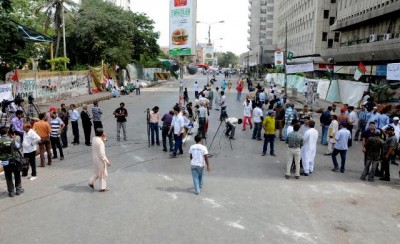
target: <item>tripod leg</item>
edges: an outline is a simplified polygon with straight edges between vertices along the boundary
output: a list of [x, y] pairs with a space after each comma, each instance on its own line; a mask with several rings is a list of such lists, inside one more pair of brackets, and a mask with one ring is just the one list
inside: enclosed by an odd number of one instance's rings
[[223, 122], [224, 121], [221, 121], [219, 126], [218, 127], [216, 132], [213, 138], [209, 147], [209, 149], [210, 149], [213, 143], [215, 138], [216, 138], [216, 134], [217, 135], [220, 128]]

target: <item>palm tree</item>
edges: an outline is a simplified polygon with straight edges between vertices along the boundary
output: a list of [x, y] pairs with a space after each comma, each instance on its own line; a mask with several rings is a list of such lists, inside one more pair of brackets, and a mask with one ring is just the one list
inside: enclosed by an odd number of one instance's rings
[[[45, 15], [46, 19], [45, 24], [45, 29], [52, 25], [56, 32], [57, 38], [55, 57], [57, 57], [58, 53], [62, 30], [65, 28], [64, 18], [64, 14], [66, 10], [71, 10], [76, 8], [77, 4], [72, 0], [44, 0], [39, 6], [35, 12], [43, 11]], [[65, 41], [65, 30], [63, 34]], [[66, 56], [65, 49], [64, 50], [64, 56]]]

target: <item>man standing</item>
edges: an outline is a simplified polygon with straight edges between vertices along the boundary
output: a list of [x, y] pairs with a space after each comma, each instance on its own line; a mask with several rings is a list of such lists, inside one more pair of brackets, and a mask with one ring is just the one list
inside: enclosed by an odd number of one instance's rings
[[366, 123], [367, 112], [365, 106], [366, 105], [361, 105], [361, 110], [357, 112], [358, 120], [358, 124], [357, 129], [355, 135], [354, 141], [358, 141], [359, 139], [360, 131], [361, 133], [362, 134], [365, 129]]
[[304, 171], [303, 176], [307, 176], [314, 171], [314, 162], [315, 158], [318, 139], [318, 131], [313, 127], [315, 127], [315, 123], [313, 120], [309, 120], [311, 121], [308, 121], [308, 125], [309, 129], [304, 133], [303, 140], [304, 144], [302, 148], [302, 163]]
[[335, 115], [331, 115], [331, 122], [328, 129], [328, 138], [329, 136], [328, 142], [328, 146], [327, 153], [323, 155], [328, 156], [330, 156], [331, 155], [333, 151], [333, 147], [336, 142], [335, 137], [338, 130], [339, 124], [338, 126], [337, 116]]
[[176, 157], [178, 151], [178, 149], [180, 154], [183, 154], [182, 144], [184, 125], [184, 120], [182, 115], [180, 112], [180, 106], [176, 106], [172, 109], [174, 110], [174, 115], [172, 119], [171, 125], [172, 125], [169, 130], [169, 134], [171, 134], [172, 129], [173, 130], [175, 143], [173, 152], [169, 155], [172, 157]]
[[261, 134], [263, 117], [263, 113], [261, 108], [261, 104], [258, 103], [254, 109], [253, 111], [253, 115], [254, 127], [253, 132], [252, 139], [262, 140], [261, 138]]
[[267, 151], [268, 143], [270, 143], [270, 155], [276, 157], [275, 152], [274, 154], [274, 149], [275, 129], [275, 125], [274, 110], [273, 112], [272, 110], [268, 112], [268, 116], [265, 117], [267, 118], [264, 118], [262, 125], [264, 129], [264, 140], [262, 156], [265, 156]]
[[207, 169], [208, 173], [210, 171], [210, 167], [208, 157], [208, 151], [206, 147], [207, 146], [202, 145], [201, 142], [201, 137], [197, 135], [196, 137], [195, 135], [195, 140], [196, 144], [192, 145], [189, 150], [190, 157], [191, 163], [191, 169], [194, 186], [195, 193], [196, 195], [200, 193], [200, 189], [202, 188], [203, 182], [204, 166], [207, 165]]
[[85, 138], [85, 145], [87, 146], [91, 146], [91, 131], [92, 123], [91, 121], [92, 119], [87, 109], [87, 105], [83, 105], [83, 109], [81, 112], [81, 116], [82, 124], [84, 132]]
[[51, 129], [50, 125], [46, 121], [46, 115], [45, 113], [41, 113], [40, 115], [39, 113], [39, 121], [37, 122], [33, 125], [33, 130], [42, 138], [39, 142], [40, 158], [41, 162], [40, 167], [45, 167], [44, 149], [45, 151], [46, 149], [48, 160], [48, 165], [51, 165], [52, 161], [52, 157], [50, 141], [49, 136], [50, 138]]
[[332, 155], [332, 157], [334, 168], [331, 170], [338, 173], [339, 169], [338, 163], [336, 157], [339, 153], [340, 154], [341, 160], [341, 165], [340, 172], [343, 173], [345, 172], [346, 152], [347, 154], [348, 146], [348, 141], [351, 137], [350, 132], [347, 128], [347, 124], [345, 121], [341, 121], [339, 125], [339, 130], [336, 134], [335, 139], [336, 141]]
[[284, 120], [285, 118], [284, 127], [283, 139], [286, 139], [287, 131], [288, 126], [290, 126], [293, 119], [294, 119], [294, 115], [292, 107], [291, 108], [290, 104], [286, 104], [285, 115]]
[[[24, 157], [28, 159], [32, 171], [30, 180], [34, 180], [37, 178], [36, 165], [36, 145], [41, 139], [39, 135], [33, 130], [32, 131], [31, 126], [30, 122], [26, 122], [23, 127], [24, 131], [24, 139], [22, 142]], [[29, 168], [27, 168], [22, 171], [22, 177], [27, 177]]]
[[261, 89], [259, 94], [258, 97], [259, 103], [263, 103], [261, 104], [265, 103], [266, 97], [266, 93], [265, 95], [264, 89]]
[[209, 87], [207, 88], [208, 92], [208, 101], [209, 99], [208, 109], [211, 110], [212, 108], [212, 106], [214, 95], [212, 90], [211, 87]]
[[350, 132], [350, 139], [348, 143], [349, 147], [353, 146], [352, 145], [352, 139], [351, 141], [352, 135], [352, 131], [357, 118], [357, 116], [354, 110], [354, 106], [349, 106], [348, 108], [349, 116], [348, 114], [349, 120], [349, 125], [348, 123], [347, 128]]
[[288, 134], [286, 138], [286, 144], [288, 144], [287, 159], [287, 167], [286, 176], [285, 174], [286, 179], [289, 179], [290, 177], [291, 166], [294, 159], [295, 165], [295, 178], [299, 180], [300, 174], [300, 158], [301, 148], [303, 145], [303, 138], [298, 132], [300, 128], [300, 124], [296, 123], [293, 127], [294, 131]]
[[13, 132], [17, 134], [20, 138], [22, 142], [23, 140], [23, 135], [24, 137], [23, 128], [23, 118], [24, 116], [23, 111], [19, 110], [18, 109], [15, 113], [15, 117], [11, 119], [12, 128]]
[[240, 101], [241, 99], [241, 97], [243, 89], [242, 84], [241, 86], [240, 82], [236, 89], [237, 91], [237, 101]]
[[195, 98], [198, 98], [199, 94], [199, 86], [197, 81], [196, 80], [194, 84]]
[[214, 88], [216, 89], [215, 105], [215, 110], [219, 111], [220, 109], [220, 101], [221, 97], [219, 91], [219, 87]]
[[198, 133], [197, 135], [204, 139], [206, 138], [206, 124], [208, 116], [208, 112], [207, 110], [206, 103], [202, 103], [201, 101], [200, 105], [201, 105], [199, 109], [199, 124]]
[[321, 128], [322, 126], [321, 144], [326, 145], [328, 145], [328, 133], [329, 127], [331, 123], [331, 115], [332, 107], [330, 106], [328, 106], [327, 110], [324, 112], [322, 114], [320, 118]]
[[[384, 129], [385, 131], [388, 126], [392, 126], [394, 128], [394, 132], [397, 142], [399, 142], [400, 136], [400, 131], [399, 116], [398, 118], [397, 116], [393, 118], [393, 123], [392, 123], [389, 125], [383, 127], [383, 131]], [[396, 156], [395, 153], [391, 158], [391, 164], [398, 165], [399, 165], [395, 160]], [[397, 149], [396, 147], [395, 150]]]
[[[150, 129], [151, 135], [151, 144], [153, 147], [156, 142], [157, 146], [160, 146], [159, 137], [159, 125], [160, 119], [159, 108], [160, 107], [157, 106], [153, 107], [149, 114]], [[155, 136], [155, 140], [154, 138]]]
[[398, 143], [395, 136], [394, 129], [392, 126], [388, 126], [386, 129], [385, 133], [387, 137], [384, 148], [383, 155], [384, 155], [382, 163], [382, 177], [378, 179], [380, 180], [385, 181], [390, 181], [390, 161], [395, 151], [395, 148], [397, 148]]
[[365, 181], [367, 174], [368, 176], [368, 181], [373, 182], [377, 165], [382, 156], [384, 143], [380, 138], [380, 131], [376, 131], [372, 137], [369, 137], [364, 146], [366, 150], [365, 154], [366, 158], [366, 161], [364, 169], [360, 178], [361, 180]]
[[71, 113], [71, 121], [73, 136], [74, 136], [72, 144], [75, 145], [79, 145], [79, 131], [78, 122], [80, 118], [79, 112], [77, 111], [75, 103], [70, 105]]
[[62, 144], [62, 148], [64, 148], [68, 147], [67, 134], [68, 129], [69, 115], [67, 113], [66, 108], [61, 108], [61, 110], [59, 114], [59, 118], [63, 121], [64, 125], [64, 127], [60, 135]]
[[57, 148], [59, 149], [60, 155], [60, 160], [64, 160], [64, 156], [60, 141], [60, 136], [61, 132], [65, 126], [63, 122], [57, 115], [55, 111], [54, 110], [51, 114], [51, 119], [50, 123], [51, 129], [50, 140], [53, 152], [53, 158], [51, 159], [56, 159], [57, 157]]
[[167, 153], [167, 149], [166, 140], [168, 136], [169, 146], [169, 151], [172, 152], [173, 150], [173, 141], [172, 134], [169, 133], [170, 127], [171, 127], [172, 119], [174, 114], [173, 110], [170, 110], [169, 113], [165, 113], [161, 119], [162, 123], [163, 121], [162, 131], [162, 135], [163, 151]]
[[122, 127], [124, 139], [125, 141], [127, 140], [126, 125], [126, 117], [128, 117], [128, 113], [126, 109], [125, 108], [124, 109], [125, 105], [122, 101], [120, 104], [120, 107], [115, 110], [113, 114], [117, 119], [117, 141], [120, 141], [120, 131]]
[[141, 94], [140, 89], [140, 84], [139, 80], [137, 80], [135, 85], [136, 95], [140, 95]]
[[249, 99], [246, 99], [243, 104], [243, 129], [241, 130], [245, 131], [246, 130], [246, 126], [247, 122], [249, 123], [250, 127], [251, 130], [253, 126], [251, 119], [252, 115], [252, 105]]
[[98, 101], [94, 101], [93, 104], [92, 110], [93, 122], [94, 131], [96, 131], [97, 128], [103, 128], [102, 121], [101, 122], [102, 111], [99, 107], [98, 105]]
[[227, 107], [226, 101], [226, 97], [224, 91], [221, 91], [220, 106], [221, 108], [220, 121], [222, 121], [228, 117], [226, 110], [226, 105]]
[[389, 125], [390, 121], [390, 119], [388, 115], [387, 114], [387, 109], [385, 108], [383, 109], [382, 110], [380, 116], [379, 114], [377, 121], [378, 119], [378, 127], [376, 128], [380, 129], [388, 125]]
[[282, 132], [284, 125], [285, 114], [285, 110], [283, 106], [281, 105], [284, 104], [280, 101], [278, 101], [274, 110], [275, 112], [276, 130], [279, 130], [279, 137], [281, 141], [284, 141]]
[[[9, 133], [8, 128], [4, 127], [0, 127], [0, 162], [4, 167], [4, 171], [7, 184], [7, 189], [10, 197], [14, 197], [15, 194], [18, 195], [22, 194], [24, 191], [21, 184], [21, 173], [14, 160], [15, 158], [19, 157], [18, 149], [19, 145], [11, 138], [9, 137]], [[16, 193], [14, 191], [14, 185], [12, 175], [14, 174]]]

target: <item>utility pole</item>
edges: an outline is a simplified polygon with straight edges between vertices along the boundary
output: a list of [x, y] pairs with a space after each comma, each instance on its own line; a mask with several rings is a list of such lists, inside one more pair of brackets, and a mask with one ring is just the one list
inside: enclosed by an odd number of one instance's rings
[[287, 38], [287, 32], [288, 26], [286, 21], [285, 32], [285, 50], [284, 54], [285, 76], [285, 85], [284, 90], [286, 98], [288, 97], [287, 94], [287, 72], [286, 68], [287, 64], [288, 45]]
[[[64, 58], [66, 58], [67, 57], [66, 52], [66, 45], [65, 28], [65, 18], [64, 7], [63, 2], [61, 6], [62, 12], [62, 17], [63, 33], [63, 44], [64, 54]], [[64, 65], [64, 67], [67, 68], [67, 64], [65, 60]]]

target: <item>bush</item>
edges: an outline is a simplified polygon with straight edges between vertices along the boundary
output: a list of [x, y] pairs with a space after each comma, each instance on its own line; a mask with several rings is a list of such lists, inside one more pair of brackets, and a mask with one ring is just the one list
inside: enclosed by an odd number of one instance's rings
[[50, 59], [52, 60], [47, 60], [48, 64], [49, 62], [53, 68], [50, 69], [53, 71], [66, 71], [68, 70], [65, 66], [64, 64], [66, 63], [67, 65], [70, 61], [71, 60], [67, 57], [57, 57], [59, 58]]

